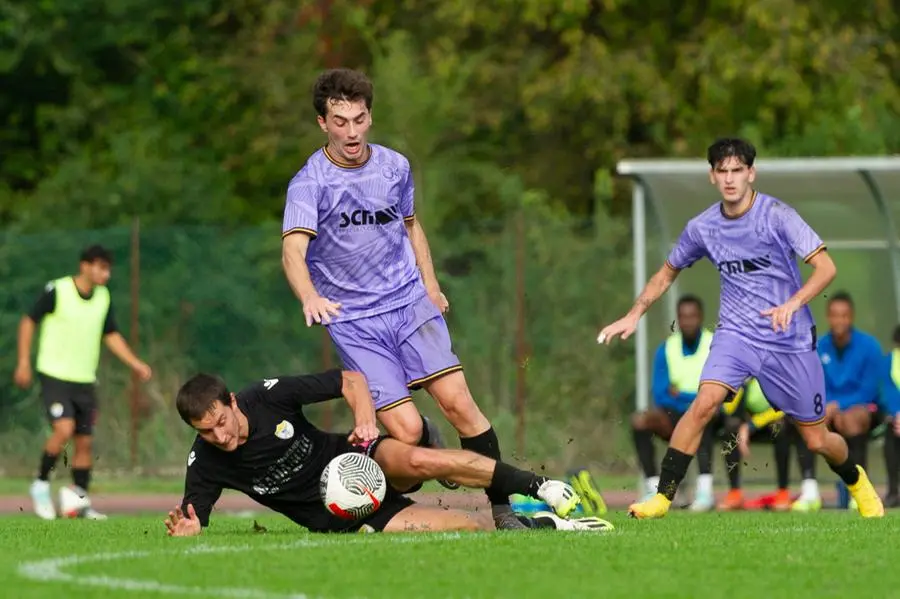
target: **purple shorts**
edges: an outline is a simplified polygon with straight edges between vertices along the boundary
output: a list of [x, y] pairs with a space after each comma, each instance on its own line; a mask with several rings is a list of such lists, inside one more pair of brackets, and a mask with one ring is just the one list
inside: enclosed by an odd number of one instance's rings
[[424, 384], [441, 376], [462, 369], [459, 359], [452, 350], [449, 332], [445, 321], [439, 310], [426, 295], [409, 305], [375, 316], [331, 324], [327, 328], [346, 369], [362, 372], [366, 377], [373, 397], [376, 410], [384, 411], [411, 401], [410, 391], [420, 388]]
[[824, 421], [826, 405], [824, 373], [818, 353], [815, 349], [798, 353], [777, 352], [758, 348], [748, 344], [734, 333], [716, 332], [711, 345], [709, 354], [701, 375], [701, 383], [715, 383], [735, 391], [750, 377], [756, 377], [762, 391], [773, 408], [782, 411], [799, 425], [813, 425]]

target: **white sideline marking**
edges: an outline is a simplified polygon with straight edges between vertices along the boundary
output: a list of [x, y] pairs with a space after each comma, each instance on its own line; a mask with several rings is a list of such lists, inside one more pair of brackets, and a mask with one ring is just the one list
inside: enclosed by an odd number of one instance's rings
[[338, 539], [303, 539], [291, 542], [271, 545], [201, 545], [174, 551], [130, 551], [90, 554], [46, 559], [21, 563], [18, 569], [19, 576], [38, 582], [60, 582], [118, 590], [154, 592], [164, 594], [194, 595], [224, 597], [239, 599], [314, 599], [310, 596], [302, 593], [287, 594], [271, 593], [263, 590], [250, 588], [228, 588], [206, 587], [171, 584], [150, 580], [111, 577], [107, 575], [72, 574], [64, 570], [77, 565], [100, 562], [108, 562], [126, 559], [144, 559], [156, 555], [188, 555], [231, 552], [285, 550], [300, 548], [369, 544], [377, 542], [402, 544], [458, 540], [466, 538], [456, 532], [424, 536], [406, 536], [378, 535], [378, 539], [367, 537], [353, 537]]

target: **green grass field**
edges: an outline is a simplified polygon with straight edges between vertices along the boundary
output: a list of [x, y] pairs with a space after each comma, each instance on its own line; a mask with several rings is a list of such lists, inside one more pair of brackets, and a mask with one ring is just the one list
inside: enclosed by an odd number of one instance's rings
[[810, 515], [759, 513], [690, 515], [679, 512], [659, 521], [632, 521], [619, 512], [608, 517], [618, 528], [605, 534], [552, 532], [394, 535], [310, 535], [277, 515], [251, 519], [218, 517], [211, 532], [197, 539], [169, 539], [159, 517], [116, 517], [104, 522], [82, 521], [43, 522], [30, 517], [4, 518], [0, 536], [0, 584], [15, 597], [117, 597], [129, 592], [139, 597], [352, 598], [433, 597], [447, 598], [564, 597], [577, 595], [603, 597], [740, 598], [892, 596], [900, 586], [900, 543], [896, 543], [897, 515], [868, 522], [851, 513], [834, 511]]

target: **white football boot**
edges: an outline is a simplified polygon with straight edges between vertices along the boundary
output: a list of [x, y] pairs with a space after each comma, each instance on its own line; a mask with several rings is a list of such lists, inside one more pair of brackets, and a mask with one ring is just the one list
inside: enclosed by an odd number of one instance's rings
[[30, 493], [33, 503], [33, 508], [36, 515], [42, 519], [47, 520], [55, 520], [57, 515], [51, 496], [50, 482], [37, 479], [30, 485]]
[[544, 501], [560, 518], [565, 518], [575, 510], [580, 503], [580, 498], [571, 485], [562, 481], [550, 479], [544, 482], [539, 488], [537, 492], [538, 499]]

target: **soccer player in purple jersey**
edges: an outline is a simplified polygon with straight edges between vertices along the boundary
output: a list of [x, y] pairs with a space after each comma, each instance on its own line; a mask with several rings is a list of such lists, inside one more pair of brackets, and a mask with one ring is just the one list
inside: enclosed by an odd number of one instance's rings
[[[796, 423], [808, 449], [821, 455], [847, 485], [862, 517], [883, 517], [885, 508], [862, 467], [851, 460], [843, 437], [828, 430], [824, 422], [826, 405], [824, 374], [816, 349], [816, 330], [808, 302], [821, 293], [836, 275], [836, 268], [819, 237], [794, 209], [775, 198], [754, 191], [756, 149], [742, 139], [721, 139], [709, 146], [710, 182], [716, 186], [724, 199], [689, 221], [663, 267], [650, 280], [627, 315], [601, 330], [598, 341], [607, 343], [616, 336], [626, 339], [633, 334], [643, 313], [664, 294], [682, 269], [705, 257], [719, 268], [721, 286], [719, 323], [703, 371], [699, 393], [674, 430], [662, 467], [656, 496], [630, 506], [628, 514], [639, 519], [664, 517], [699, 445], [703, 430], [729, 394], [735, 393], [748, 377], [755, 377], [772, 406], [788, 415]], [[796, 257], [813, 266], [811, 277], [803, 284]]]
[[[289, 183], [283, 222], [283, 267], [290, 286], [302, 303], [307, 325], [325, 324], [346, 369], [363, 372], [368, 381], [379, 419], [392, 437], [412, 445], [441, 447], [438, 429], [420, 415], [411, 400], [410, 391], [423, 387], [436, 401], [459, 435], [461, 447], [499, 461], [501, 454], [496, 433], [471, 396], [458, 357], [454, 354], [443, 313], [450, 308], [435, 275], [425, 234], [415, 215], [414, 185], [409, 162], [402, 154], [380, 145], [366, 143], [372, 120], [373, 85], [364, 74], [348, 69], [326, 70], [314, 85], [313, 100], [320, 127], [327, 136], [327, 145], [313, 154]], [[528, 527], [512, 512], [508, 496], [487, 490], [497, 529], [522, 529]]]

